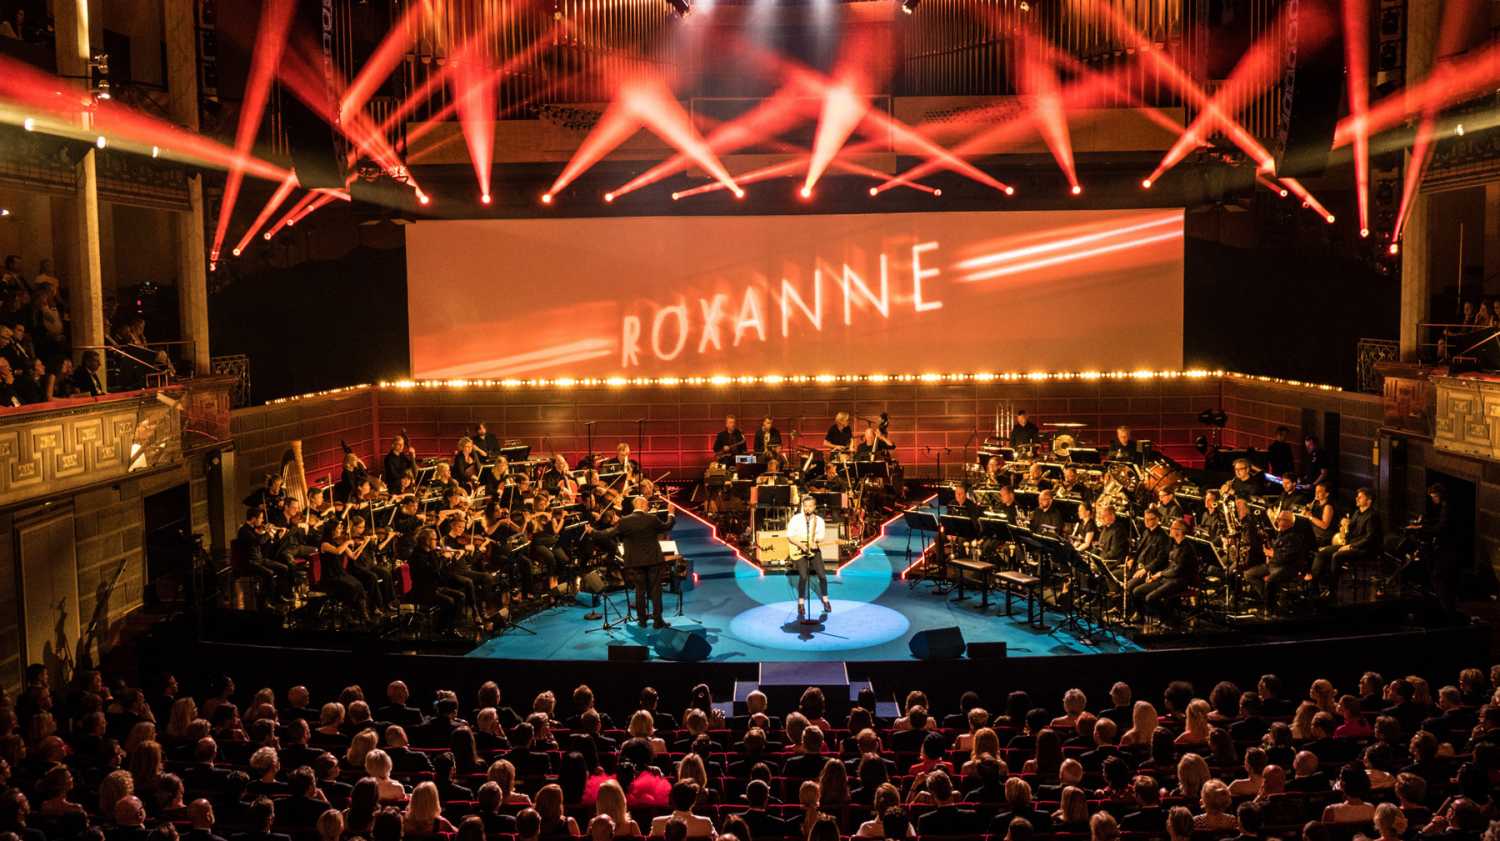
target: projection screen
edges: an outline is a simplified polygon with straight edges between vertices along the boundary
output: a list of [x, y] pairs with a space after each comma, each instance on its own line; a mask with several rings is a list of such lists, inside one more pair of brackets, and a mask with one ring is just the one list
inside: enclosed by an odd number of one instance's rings
[[625, 377], [851, 373], [1002, 372], [1178, 369], [1183, 357], [1183, 210], [1135, 210], [424, 221], [406, 227], [412, 368], [417, 378]]

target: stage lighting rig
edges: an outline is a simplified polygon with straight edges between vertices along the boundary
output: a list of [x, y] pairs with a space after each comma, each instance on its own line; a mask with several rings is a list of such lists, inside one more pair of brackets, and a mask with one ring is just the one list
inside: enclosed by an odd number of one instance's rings
[[96, 100], [108, 101], [112, 98], [109, 76], [109, 54], [100, 52], [94, 55], [89, 60], [89, 77], [91, 92]]
[[920, 0], [900, 0], [901, 8], [902, 12], [909, 14], [913, 14]]
[[668, 5], [673, 13], [679, 18], [688, 16], [692, 10], [692, 4], [691, 0], [667, 0]]

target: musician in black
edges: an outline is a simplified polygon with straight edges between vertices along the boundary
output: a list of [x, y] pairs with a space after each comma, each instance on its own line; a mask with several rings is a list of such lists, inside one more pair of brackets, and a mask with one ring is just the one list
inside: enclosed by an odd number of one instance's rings
[[1093, 496], [1092, 491], [1082, 480], [1076, 467], [1068, 464], [1064, 469], [1063, 479], [1055, 484], [1054, 488], [1058, 497], [1081, 501], [1092, 501]]
[[1195, 546], [1186, 541], [1186, 525], [1181, 519], [1172, 521], [1168, 534], [1170, 542], [1165, 565], [1157, 571], [1147, 574], [1145, 581], [1132, 590], [1132, 604], [1144, 614], [1165, 618], [1178, 594], [1190, 585], [1196, 572], [1198, 558]]
[[813, 480], [812, 484], [822, 490], [830, 492], [844, 492], [848, 490], [848, 484], [840, 473], [838, 464], [826, 461], [822, 475]]
[[450, 471], [455, 481], [471, 492], [479, 485], [481, 470], [481, 461], [474, 442], [469, 437], [461, 437], [452, 459]]
[[752, 450], [758, 454], [773, 451], [779, 451], [782, 443], [781, 433], [774, 425], [773, 419], [769, 416], [764, 416], [760, 425], [754, 434]]
[[1446, 489], [1442, 483], [1433, 483], [1428, 488], [1428, 500], [1425, 511], [1411, 527], [1420, 541], [1425, 544], [1432, 564], [1431, 581], [1433, 589], [1442, 605], [1450, 609], [1455, 606], [1458, 572], [1458, 566], [1454, 531]]
[[615, 473], [623, 471], [625, 475], [624, 480], [612, 479], [611, 484], [625, 491], [630, 491], [639, 481], [641, 467], [640, 462], [632, 458], [629, 444], [620, 441], [616, 448], [616, 455], [612, 458], [605, 460], [600, 467], [601, 473]]
[[344, 453], [340, 481], [335, 485], [333, 493], [335, 500], [346, 501], [352, 496], [356, 487], [369, 479], [368, 470], [362, 460], [351, 450], [346, 447]]
[[352, 542], [346, 572], [361, 584], [365, 592], [367, 603], [378, 609], [391, 605], [394, 601], [394, 589], [389, 578], [377, 564], [375, 557], [377, 548], [374, 542], [374, 535], [366, 535], [367, 525], [364, 516], [349, 517], [349, 533]]
[[1098, 536], [1098, 525], [1095, 519], [1094, 509], [1091, 503], [1085, 499], [1077, 503], [1076, 519], [1068, 529], [1067, 538], [1076, 550], [1081, 552], [1091, 550]]
[[745, 453], [748, 449], [744, 434], [737, 426], [737, 417], [733, 414], [727, 414], [724, 421], [724, 427], [716, 434], [713, 444], [714, 453], [716, 458], [727, 463], [732, 460], [733, 456]]
[[1009, 523], [1018, 523], [1018, 511], [1017, 502], [1014, 490], [1009, 484], [1000, 486], [997, 501], [989, 506], [991, 515], [998, 517]]
[[1258, 478], [1254, 476], [1252, 466], [1249, 460], [1244, 458], [1236, 458], [1233, 463], [1233, 477], [1224, 484], [1220, 489], [1225, 495], [1252, 501], [1260, 495], [1261, 486]]
[[1329, 484], [1325, 482], [1319, 482], [1314, 487], [1313, 497], [1299, 514], [1299, 519], [1305, 520], [1311, 527], [1315, 548], [1327, 547], [1331, 542], [1337, 528], [1337, 512]]
[[410, 472], [414, 477], [418, 474], [414, 451], [410, 447], [404, 434], [398, 434], [392, 441], [391, 448], [383, 458], [382, 467], [382, 478], [388, 488], [395, 488], [400, 486], [400, 478], [403, 473]]
[[1355, 496], [1355, 510], [1348, 515], [1347, 529], [1342, 533], [1342, 546], [1335, 540], [1317, 550], [1310, 575], [1312, 581], [1322, 581], [1326, 577], [1334, 582], [1342, 567], [1359, 560], [1373, 557], [1382, 550], [1383, 530], [1379, 514], [1373, 507], [1373, 494], [1369, 488], [1359, 488]]
[[477, 453], [482, 461], [493, 461], [499, 456], [500, 448], [500, 443], [494, 434], [490, 432], [485, 422], [481, 421], [477, 424], [471, 437]]
[[1231, 523], [1226, 522], [1225, 546], [1229, 549], [1231, 558], [1230, 572], [1247, 573], [1252, 568], [1263, 563], [1263, 546], [1261, 524], [1257, 522], [1248, 499], [1244, 497], [1235, 497], [1233, 504], [1234, 511]]
[[365, 592], [360, 582], [347, 573], [347, 566], [352, 557], [354, 542], [347, 532], [345, 521], [341, 518], [333, 518], [325, 522], [322, 530], [318, 555], [319, 571], [318, 587], [336, 600], [351, 608], [357, 617], [367, 620], [371, 617]]
[[1329, 458], [1320, 446], [1316, 436], [1309, 434], [1304, 438], [1305, 458], [1303, 476], [1304, 484], [1311, 485], [1331, 480], [1330, 463]]
[[1293, 448], [1289, 440], [1290, 430], [1284, 426], [1279, 426], [1276, 431], [1276, 437], [1269, 445], [1267, 451], [1267, 468], [1269, 472], [1277, 476], [1293, 475], [1295, 471], [1295, 462]]
[[988, 457], [985, 466], [985, 473], [984, 486], [997, 488], [1011, 484], [1011, 477], [1005, 469], [1004, 459], [999, 455]]
[[1194, 530], [1194, 535], [1211, 541], [1217, 541], [1224, 535], [1227, 525], [1225, 514], [1223, 510], [1220, 495], [1217, 489], [1209, 488], [1204, 491], [1203, 498], [1203, 510], [1197, 519]]
[[767, 457], [765, 470], [760, 476], [756, 477], [756, 485], [775, 485], [790, 484], [790, 479], [782, 470], [783, 466], [781, 461], [775, 454]]
[[1094, 551], [1104, 561], [1119, 562], [1126, 559], [1129, 549], [1130, 538], [1129, 527], [1125, 522], [1119, 519], [1114, 508], [1109, 505], [1099, 505], [1094, 512], [1098, 523], [1098, 534], [1094, 543]]
[[1185, 513], [1182, 505], [1171, 488], [1164, 487], [1157, 490], [1157, 502], [1156, 507], [1161, 518], [1167, 524], [1183, 519]]
[[279, 596], [290, 592], [290, 566], [272, 558], [270, 553], [272, 537], [267, 526], [265, 509], [259, 506], [252, 506], [247, 509], [244, 521], [238, 530], [232, 546], [232, 555], [242, 573], [258, 577], [262, 583], [261, 591], [267, 599], [273, 601]]
[[390, 527], [396, 533], [395, 550], [396, 557], [403, 560], [409, 560], [416, 547], [416, 537], [419, 530], [424, 527], [424, 521], [419, 512], [418, 500], [413, 496], [404, 499], [399, 503], [397, 511], [391, 521]]
[[1066, 527], [1066, 517], [1062, 507], [1055, 503], [1053, 491], [1049, 489], [1040, 491], [1038, 498], [1038, 504], [1029, 521], [1029, 527], [1034, 533], [1058, 536], [1064, 535]]
[[407, 597], [413, 603], [431, 605], [438, 607], [440, 627], [453, 628], [464, 599], [464, 593], [443, 583], [441, 571], [446, 563], [445, 550], [439, 548], [437, 531], [429, 527], [422, 527], [415, 535], [415, 547], [409, 562], [409, 572], [411, 579], [411, 589]]
[[1284, 511], [1276, 518], [1276, 533], [1270, 544], [1261, 548], [1265, 562], [1246, 571], [1247, 578], [1257, 590], [1269, 609], [1283, 583], [1294, 578], [1307, 565], [1310, 547], [1303, 532], [1295, 527], [1295, 516], [1289, 511]]
[[823, 446], [830, 451], [846, 452], [850, 449], [853, 438], [853, 433], [850, 424], [850, 414], [844, 410], [835, 414], [834, 422], [828, 429], [823, 442]]
[[280, 507], [285, 496], [283, 478], [279, 471], [265, 474], [263, 486], [255, 490], [242, 501], [247, 508], [261, 507], [267, 511]]
[[[965, 484], [959, 484], [954, 489], [954, 499], [947, 507], [944, 515], [963, 517], [972, 521], [982, 515], [984, 510], [969, 494], [969, 487]], [[967, 553], [960, 537], [949, 535], [943, 530], [943, 537], [953, 537], [956, 554], [962, 555]]]
[[615, 526], [596, 532], [597, 537], [607, 540], [620, 538], [624, 551], [624, 565], [627, 576], [634, 583], [637, 618], [641, 627], [645, 626], [647, 614], [647, 600], [650, 596], [652, 625], [657, 629], [669, 627], [662, 617], [662, 583], [665, 561], [659, 542], [661, 535], [670, 533], [675, 521], [675, 512], [670, 511], [664, 521], [648, 511], [649, 501], [643, 496], [636, 496], [632, 503], [632, 512], [621, 518]]
[[868, 425], [865, 429], [855, 451], [855, 459], [863, 461], [888, 459], [889, 451], [895, 447], [883, 431], [872, 425]]
[[1112, 460], [1128, 461], [1138, 463], [1141, 459], [1138, 450], [1137, 443], [1132, 436], [1131, 427], [1122, 425], [1116, 428], [1116, 437], [1107, 451], [1107, 459]]
[[1027, 411], [1022, 409], [1015, 412], [1014, 420], [1009, 437], [1010, 446], [1018, 448], [1024, 446], [1031, 446], [1040, 442], [1040, 433], [1036, 424], [1029, 419]]
[[1143, 515], [1144, 530], [1127, 561], [1126, 567], [1129, 572], [1128, 585], [1132, 597], [1129, 601], [1132, 611], [1139, 611], [1139, 601], [1133, 597], [1137, 589], [1146, 582], [1149, 576], [1164, 569], [1167, 565], [1170, 540], [1166, 530], [1162, 528], [1160, 514], [1153, 508], [1148, 508]]

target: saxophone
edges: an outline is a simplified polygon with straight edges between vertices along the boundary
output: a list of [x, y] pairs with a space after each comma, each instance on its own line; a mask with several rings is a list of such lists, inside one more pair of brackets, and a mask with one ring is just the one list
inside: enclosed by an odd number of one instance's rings
[[1332, 546], [1340, 547], [1347, 545], [1348, 541], [1348, 537], [1351, 521], [1351, 515], [1346, 515], [1341, 519], [1338, 531], [1331, 539]]

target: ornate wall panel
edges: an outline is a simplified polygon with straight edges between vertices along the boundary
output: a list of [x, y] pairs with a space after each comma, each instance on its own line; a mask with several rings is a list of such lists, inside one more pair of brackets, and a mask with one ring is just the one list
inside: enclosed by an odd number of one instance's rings
[[1437, 392], [1434, 446], [1440, 451], [1500, 462], [1500, 382], [1467, 377], [1461, 378], [1444, 377], [1435, 379]]

